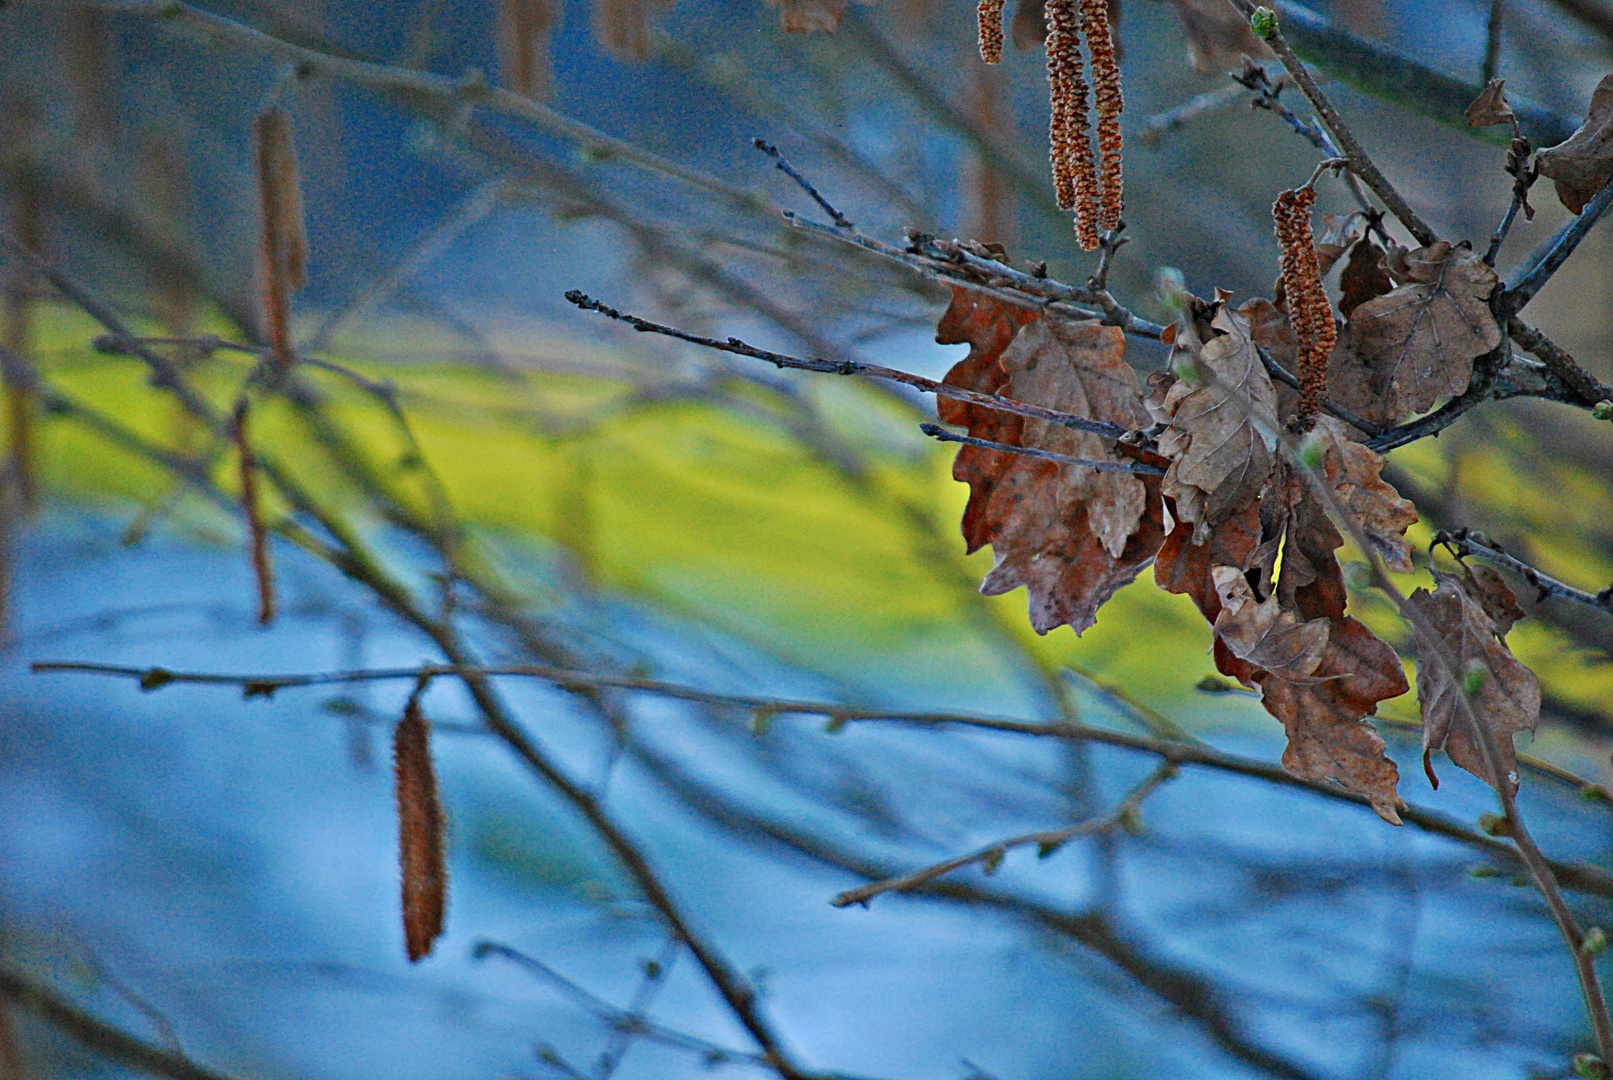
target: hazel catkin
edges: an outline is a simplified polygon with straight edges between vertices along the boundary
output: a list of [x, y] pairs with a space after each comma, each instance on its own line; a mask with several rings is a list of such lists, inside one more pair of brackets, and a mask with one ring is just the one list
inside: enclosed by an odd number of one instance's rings
[[1315, 188], [1308, 186], [1281, 192], [1273, 205], [1274, 228], [1281, 248], [1280, 260], [1281, 282], [1290, 321], [1298, 342], [1298, 376], [1301, 386], [1299, 417], [1300, 425], [1307, 428], [1325, 399], [1328, 361], [1336, 340], [1336, 330], [1332, 310], [1321, 281], [1320, 267], [1311, 226], [1311, 211], [1316, 199]]

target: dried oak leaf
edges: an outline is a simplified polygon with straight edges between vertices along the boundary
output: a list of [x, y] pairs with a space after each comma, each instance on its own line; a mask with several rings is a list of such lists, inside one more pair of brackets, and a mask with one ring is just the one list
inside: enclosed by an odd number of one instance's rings
[[1380, 477], [1387, 459], [1351, 438], [1348, 425], [1329, 415], [1319, 415], [1306, 441], [1323, 449], [1323, 465], [1327, 481], [1339, 503], [1388, 566], [1401, 573], [1412, 572], [1411, 549], [1403, 534], [1419, 519], [1414, 506]]
[[1439, 397], [1463, 392], [1470, 381], [1473, 360], [1495, 348], [1502, 336], [1486, 301], [1497, 285], [1497, 274], [1470, 251], [1442, 241], [1410, 252], [1395, 246], [1388, 260], [1389, 271], [1400, 286], [1355, 308], [1341, 340], [1347, 350], [1329, 364], [1339, 366], [1336, 374], [1330, 372], [1330, 391], [1335, 401], [1375, 423], [1393, 424], [1429, 408]]
[[1394, 286], [1384, 265], [1385, 251], [1369, 238], [1363, 238], [1355, 244], [1339, 277], [1341, 295], [1338, 305], [1339, 314], [1347, 319], [1362, 304], [1392, 291]]
[[1512, 122], [1515, 116], [1505, 97], [1503, 89], [1504, 80], [1498, 78], [1490, 80], [1486, 87], [1467, 108], [1464, 113], [1470, 127], [1485, 127]]
[[1267, 711], [1283, 722], [1289, 740], [1281, 762], [1290, 773], [1312, 780], [1331, 779], [1368, 798], [1375, 812], [1387, 822], [1399, 825], [1398, 768], [1386, 755], [1386, 742], [1365, 717], [1375, 713], [1378, 702], [1406, 693], [1409, 688], [1396, 653], [1355, 618], [1332, 619], [1327, 647], [1309, 682], [1300, 683], [1269, 676], [1261, 680], [1262, 702]]
[[1301, 622], [1291, 611], [1283, 609], [1275, 596], [1269, 596], [1263, 601], [1257, 601], [1243, 569], [1229, 566], [1212, 566], [1211, 575], [1222, 608], [1213, 626], [1216, 636], [1225, 643], [1233, 655], [1281, 679], [1303, 682], [1315, 671], [1328, 644], [1330, 621], [1324, 618]]
[[1240, 68], [1245, 55], [1262, 62], [1274, 58], [1270, 48], [1252, 34], [1248, 18], [1241, 14], [1229, 0], [1170, 0], [1187, 39], [1188, 61], [1198, 75], [1217, 75]]
[[[969, 552], [991, 543], [997, 564], [980, 586], [983, 593], [996, 596], [1024, 585], [1030, 594], [1030, 623], [1040, 634], [1067, 623], [1079, 634], [1094, 623], [1098, 607], [1151, 562], [1163, 539], [1163, 507], [1157, 478], [1121, 472], [1105, 472], [966, 445], [954, 461], [953, 476], [972, 488], [962, 527]], [[971, 354], [949, 371], [946, 382], [1136, 429], [1148, 423], [1136, 377], [1123, 360], [1124, 340], [1118, 329], [1094, 322], [1054, 322], [957, 288], [937, 331], [939, 343], [970, 343]], [[939, 412], [945, 422], [967, 425], [971, 434], [1007, 444], [1042, 448], [1090, 460], [1126, 461], [1107, 439], [1042, 421], [944, 399]]]
[[1503, 638], [1518, 621], [1525, 617], [1525, 612], [1518, 603], [1515, 595], [1499, 572], [1483, 564], [1473, 565], [1462, 563], [1463, 576], [1459, 582], [1469, 597], [1476, 601], [1495, 624], [1497, 634]]
[[1474, 717], [1490, 726], [1498, 752], [1498, 767], [1514, 791], [1519, 784], [1513, 736], [1518, 731], [1534, 731], [1539, 717], [1540, 694], [1538, 680], [1528, 668], [1515, 659], [1498, 634], [1498, 626], [1468, 592], [1460, 578], [1435, 571], [1435, 592], [1419, 589], [1409, 598], [1447, 645], [1460, 669], [1454, 676], [1431, 647], [1423, 646], [1417, 665], [1417, 686], [1424, 728], [1424, 767], [1432, 786], [1439, 786], [1430, 761], [1432, 750], [1443, 749], [1457, 766], [1490, 783], [1482, 749], [1463, 704], [1465, 682]]
[[1554, 180], [1557, 194], [1562, 203], [1577, 215], [1613, 176], [1613, 73], [1603, 77], [1593, 92], [1586, 119], [1570, 138], [1555, 146], [1538, 151], [1536, 160], [1540, 173]]
[[[1156, 584], [1166, 591], [1189, 596], [1212, 627], [1220, 616], [1221, 606], [1213, 578], [1213, 567], [1221, 565], [1249, 568], [1261, 545], [1262, 535], [1259, 503], [1252, 502], [1215, 527], [1202, 544], [1193, 544], [1193, 524], [1179, 522], [1164, 542], [1156, 558], [1153, 575]], [[1225, 643], [1216, 637], [1213, 650], [1217, 671], [1254, 687], [1253, 675], [1259, 670], [1253, 664], [1235, 657]]]
[[1162, 411], [1171, 417], [1169, 427], [1158, 437], [1159, 452], [1171, 460], [1161, 491], [1175, 501], [1177, 519], [1195, 524], [1195, 539], [1201, 541], [1215, 525], [1256, 498], [1270, 474], [1274, 457], [1262, 431], [1275, 431], [1276, 395], [1246, 326], [1223, 304], [1217, 304], [1207, 326], [1196, 314], [1178, 323], [1171, 362], [1181, 377], [1169, 390]]

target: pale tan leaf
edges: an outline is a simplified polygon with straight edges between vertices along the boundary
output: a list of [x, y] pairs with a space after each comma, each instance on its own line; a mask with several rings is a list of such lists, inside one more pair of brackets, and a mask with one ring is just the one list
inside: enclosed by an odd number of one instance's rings
[[1470, 127], [1485, 127], [1512, 122], [1515, 116], [1507, 101], [1503, 90], [1504, 80], [1498, 78], [1491, 80], [1480, 94], [1467, 108], [1464, 113]]
[[1419, 589], [1409, 598], [1447, 645], [1460, 669], [1454, 675], [1429, 646], [1422, 644], [1417, 665], [1417, 686], [1424, 727], [1424, 766], [1432, 785], [1439, 786], [1429, 758], [1433, 750], [1444, 749], [1455, 765], [1490, 783], [1483, 751], [1462, 700], [1465, 693], [1477, 720], [1488, 725], [1497, 747], [1499, 771], [1514, 791], [1519, 783], [1513, 734], [1536, 729], [1541, 695], [1536, 677], [1510, 653], [1498, 636], [1498, 628], [1478, 601], [1468, 594], [1461, 577], [1435, 572], [1435, 592]]
[[1569, 139], [1555, 146], [1539, 151], [1536, 160], [1541, 173], [1553, 179], [1559, 199], [1577, 215], [1613, 176], [1613, 74], [1608, 74], [1599, 82], [1593, 93], [1585, 120]]
[[[997, 563], [980, 587], [989, 596], [1027, 587], [1032, 625], [1041, 634], [1066, 623], [1079, 633], [1093, 624], [1099, 606], [1150, 562], [1164, 537], [1158, 479], [1121, 472], [1104, 472], [966, 445], [958, 454], [952, 474], [972, 487], [962, 527], [970, 552], [991, 543]], [[957, 289], [938, 330], [937, 341], [971, 343], [971, 354], [948, 373], [947, 382], [1134, 428], [1148, 425], [1137, 379], [1124, 361], [1124, 339], [1118, 330], [1095, 322], [1049, 322], [1030, 312]], [[949, 423], [968, 425], [971, 434], [1007, 444], [1041, 448], [1089, 460], [1128, 462], [1110, 440], [1041, 421], [943, 399], [941, 418]]]
[[1240, 13], [1229, 0], [1171, 0], [1171, 5], [1180, 21], [1187, 40], [1189, 62], [1195, 72], [1201, 75], [1217, 75], [1241, 68], [1245, 55], [1262, 62], [1274, 57], [1268, 45], [1254, 36], [1250, 28], [1248, 18]]
[[1222, 608], [1214, 624], [1215, 632], [1235, 656], [1267, 671], [1275, 678], [1305, 682], [1319, 664], [1328, 642], [1330, 622], [1324, 618], [1302, 622], [1290, 611], [1282, 609], [1276, 597], [1270, 596], [1258, 602], [1242, 568], [1214, 565], [1211, 576]]
[[1173, 367], [1182, 377], [1167, 393], [1162, 410], [1171, 417], [1170, 425], [1158, 440], [1159, 452], [1172, 460], [1161, 490], [1175, 501], [1177, 519], [1195, 524], [1195, 542], [1201, 542], [1210, 528], [1256, 498], [1271, 472], [1273, 455], [1263, 432], [1275, 431], [1276, 395], [1245, 324], [1223, 304], [1218, 304], [1207, 327], [1197, 318], [1187, 318], [1179, 326], [1173, 347]]
[[1496, 273], [1470, 251], [1442, 241], [1410, 252], [1395, 248], [1388, 267], [1400, 286], [1355, 308], [1343, 339], [1347, 351], [1334, 359], [1339, 371], [1330, 373], [1330, 391], [1340, 404], [1379, 424], [1392, 424], [1430, 408], [1439, 397], [1461, 393], [1468, 385], [1474, 359], [1494, 349], [1502, 334], [1486, 302], [1498, 283]]
[[1326, 478], [1340, 504], [1389, 567], [1401, 573], [1412, 572], [1411, 549], [1403, 534], [1418, 518], [1414, 505], [1380, 477], [1387, 459], [1351, 438], [1351, 428], [1330, 415], [1319, 415], [1306, 441], [1323, 449], [1323, 461]]

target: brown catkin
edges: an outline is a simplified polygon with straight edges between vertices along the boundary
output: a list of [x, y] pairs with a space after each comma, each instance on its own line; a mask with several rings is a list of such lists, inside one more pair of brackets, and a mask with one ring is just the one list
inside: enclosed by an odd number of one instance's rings
[[983, 61], [990, 64], [1001, 63], [1004, 43], [1003, 18], [1004, 0], [980, 0], [977, 11], [979, 44], [980, 55]]
[[553, 14], [549, 0], [496, 0], [496, 21], [495, 30], [500, 83], [514, 92], [535, 101], [543, 102], [549, 100], [552, 77], [550, 49]]
[[289, 296], [306, 283], [307, 245], [299, 171], [288, 114], [277, 105], [260, 113], [254, 122], [255, 162], [261, 202], [261, 225], [260, 244], [264, 273], [266, 314], [270, 343], [277, 366], [289, 369], [294, 359], [289, 330]]
[[1050, 154], [1058, 203], [1062, 209], [1075, 210], [1075, 227], [1079, 243], [1085, 251], [1098, 247], [1098, 180], [1089, 131], [1089, 88], [1085, 79], [1079, 44], [1080, 20], [1073, 0], [1047, 0], [1045, 10], [1049, 27], [1046, 46], [1050, 96]]
[[262, 515], [256, 484], [256, 463], [247, 434], [248, 400], [244, 397], [236, 404], [232, 424], [232, 430], [238, 453], [242, 511], [248, 527], [250, 555], [257, 584], [260, 625], [269, 625], [275, 616], [275, 596], [273, 572], [268, 543], [268, 531]]
[[411, 696], [394, 733], [394, 758], [399, 831], [402, 912], [408, 960], [415, 962], [429, 954], [437, 937], [443, 932], [447, 889], [443, 815], [430, 751], [429, 727], [420, 712], [417, 694]]
[[1306, 427], [1320, 409], [1325, 398], [1328, 360], [1336, 340], [1336, 330], [1331, 307], [1321, 281], [1320, 266], [1311, 225], [1311, 212], [1316, 196], [1314, 188], [1308, 186], [1279, 193], [1273, 207], [1274, 227], [1281, 249], [1280, 259], [1281, 279], [1289, 317], [1298, 341], [1298, 376], [1301, 386], [1299, 419]]
[[1119, 229], [1123, 209], [1122, 146], [1120, 119], [1124, 104], [1107, 0], [1081, 0], [1097, 115], [1097, 139], [1100, 158], [1101, 191], [1097, 226], [1104, 231]]

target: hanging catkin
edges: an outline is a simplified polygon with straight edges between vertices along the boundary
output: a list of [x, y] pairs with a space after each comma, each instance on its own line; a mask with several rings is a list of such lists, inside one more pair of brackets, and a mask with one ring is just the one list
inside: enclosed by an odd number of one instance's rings
[[1046, 48], [1050, 96], [1050, 156], [1059, 208], [1075, 211], [1075, 227], [1078, 240], [1084, 251], [1098, 247], [1098, 180], [1089, 132], [1089, 88], [1085, 79], [1079, 45], [1080, 19], [1073, 0], [1047, 0], [1045, 11], [1049, 27]]
[[1331, 308], [1321, 281], [1320, 267], [1311, 226], [1311, 212], [1316, 196], [1314, 188], [1306, 186], [1280, 193], [1273, 206], [1275, 232], [1281, 248], [1280, 261], [1281, 281], [1289, 317], [1298, 341], [1298, 372], [1301, 388], [1299, 420], [1307, 428], [1325, 398], [1328, 359], [1336, 341], [1336, 329]]
[[1003, 12], [1005, 0], [980, 0], [977, 11], [980, 56], [984, 62], [992, 64], [1000, 63], [1003, 55], [1004, 34], [1003, 27]]
[[1120, 227], [1123, 203], [1121, 115], [1124, 105], [1107, 0], [1082, 0], [1083, 15], [1097, 115], [1097, 137], [1100, 159], [1101, 191], [1097, 227], [1106, 231]]
[[394, 733], [394, 756], [399, 835], [402, 911], [408, 960], [415, 962], [429, 954], [437, 937], [443, 932], [447, 884], [443, 819], [430, 748], [428, 725], [420, 711], [417, 693], [411, 696]]
[[257, 465], [247, 431], [247, 424], [250, 408], [248, 398], [242, 397], [236, 404], [230, 429], [237, 446], [242, 510], [247, 524], [250, 555], [257, 585], [259, 607], [258, 620], [261, 625], [269, 625], [275, 617], [275, 596], [273, 572], [268, 543], [268, 530], [264, 520], [256, 483]]
[[261, 112], [254, 122], [255, 162], [261, 202], [260, 249], [263, 262], [266, 315], [269, 337], [276, 365], [289, 369], [294, 359], [289, 328], [289, 296], [306, 283], [307, 243], [299, 172], [288, 113], [278, 105]]

